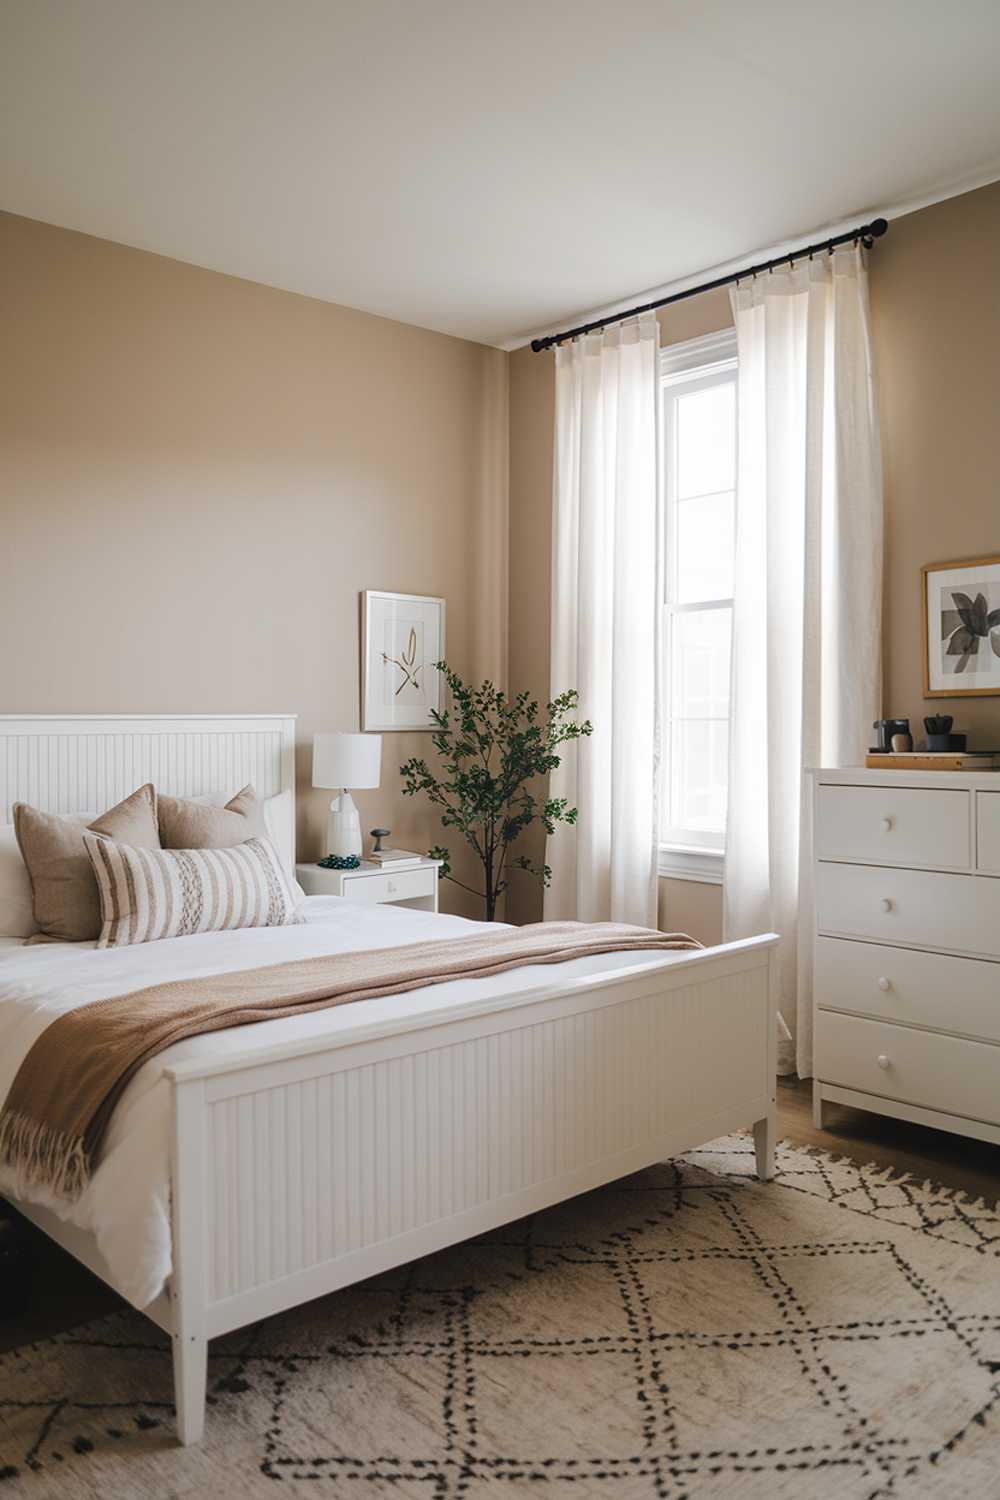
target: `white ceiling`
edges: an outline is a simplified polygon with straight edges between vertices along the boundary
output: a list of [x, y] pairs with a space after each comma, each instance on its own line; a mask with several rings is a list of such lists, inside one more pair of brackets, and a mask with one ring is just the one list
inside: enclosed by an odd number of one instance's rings
[[1000, 2], [994, 0], [478, 0], [3, 0], [0, 4], [0, 207], [247, 278], [476, 340], [506, 345], [637, 293], [885, 206], [943, 194], [958, 182], [1000, 177]]

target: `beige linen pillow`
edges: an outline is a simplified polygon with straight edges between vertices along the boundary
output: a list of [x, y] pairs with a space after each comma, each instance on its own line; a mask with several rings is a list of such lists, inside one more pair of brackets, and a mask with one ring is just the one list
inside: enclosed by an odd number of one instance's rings
[[103, 948], [143, 943], [166, 938], [252, 927], [270, 927], [297, 923], [295, 900], [276, 851], [268, 840], [255, 838], [226, 849], [155, 850], [135, 848], [88, 833], [83, 838], [100, 892], [102, 925], [98, 946]]
[[266, 837], [267, 833], [262, 803], [256, 796], [252, 785], [247, 785], [222, 808], [191, 800], [160, 796], [158, 803], [160, 842], [164, 849], [177, 850], [230, 848], [253, 838]]
[[142, 848], [159, 849], [156, 795], [153, 785], [148, 783], [88, 824], [73, 817], [45, 813], [25, 803], [14, 803], [13, 811], [15, 834], [31, 882], [34, 919], [41, 932], [28, 940], [92, 941], [99, 937], [102, 923], [99, 892], [84, 842], [86, 830]]

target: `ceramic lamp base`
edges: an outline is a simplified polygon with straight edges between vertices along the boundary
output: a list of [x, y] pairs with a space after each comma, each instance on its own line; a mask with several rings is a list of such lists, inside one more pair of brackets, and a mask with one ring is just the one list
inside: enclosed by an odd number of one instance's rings
[[327, 832], [327, 854], [343, 857], [352, 856], [361, 857], [363, 850], [361, 825], [359, 812], [349, 792], [345, 790], [342, 794], [331, 801]]

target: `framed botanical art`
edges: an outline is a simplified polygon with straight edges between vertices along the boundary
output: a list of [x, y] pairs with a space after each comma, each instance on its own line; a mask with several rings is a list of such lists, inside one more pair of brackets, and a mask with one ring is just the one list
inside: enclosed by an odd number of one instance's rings
[[431, 730], [434, 726], [429, 713], [443, 706], [443, 678], [434, 666], [445, 654], [445, 599], [379, 591], [366, 591], [362, 597], [362, 729], [368, 731]]
[[927, 565], [922, 569], [924, 644], [924, 697], [949, 697], [1000, 694], [1000, 555], [973, 560]]

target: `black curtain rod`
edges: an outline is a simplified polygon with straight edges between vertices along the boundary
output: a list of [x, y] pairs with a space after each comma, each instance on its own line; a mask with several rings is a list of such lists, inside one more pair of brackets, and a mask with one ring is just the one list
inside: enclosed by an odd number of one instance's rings
[[737, 283], [745, 278], [772, 271], [777, 267], [826, 251], [831, 253], [836, 246], [850, 242], [860, 242], [869, 249], [874, 240], [886, 234], [888, 223], [884, 218], [877, 218], [870, 223], [774, 259], [741, 270], [630, 309], [571, 329], [531, 340], [531, 347], [534, 352], [542, 352], [567, 340], [605, 327], [705, 292]]

